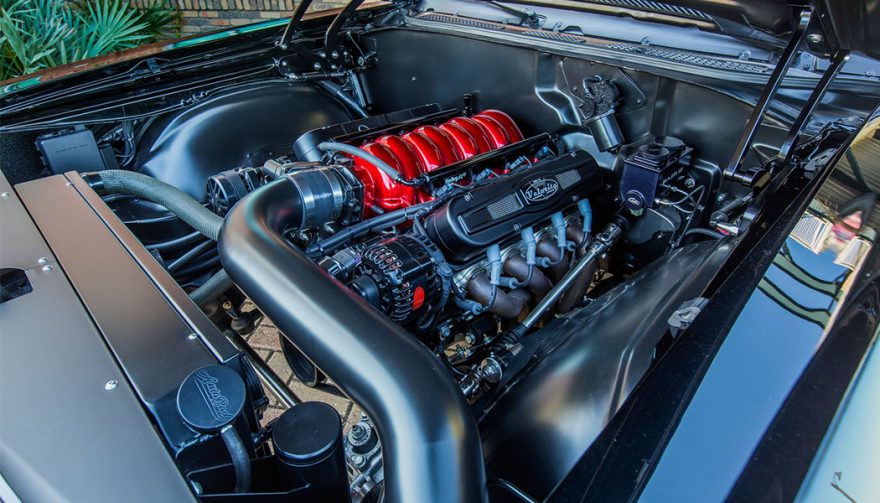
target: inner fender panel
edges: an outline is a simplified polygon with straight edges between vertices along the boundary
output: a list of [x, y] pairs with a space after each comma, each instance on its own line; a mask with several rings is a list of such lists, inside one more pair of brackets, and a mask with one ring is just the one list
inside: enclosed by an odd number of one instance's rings
[[685, 246], [658, 260], [635, 276], [569, 317], [559, 319], [522, 340], [524, 347], [539, 345], [532, 362], [538, 362], [513, 378], [514, 384], [482, 420], [480, 426], [489, 477], [508, 480], [539, 499], [547, 495], [568, 472], [594, 440], [649, 368], [657, 345], [666, 331], [668, 317], [685, 301], [699, 296], [730, 250], [727, 240]]
[[307, 131], [330, 124], [348, 121], [353, 118], [344, 108], [330, 97], [310, 85], [274, 81], [240, 88], [217, 96], [177, 114], [170, 114], [159, 119], [149, 126], [138, 143], [141, 154], [135, 165], [142, 165], [142, 172], [177, 187], [201, 201], [206, 197], [205, 180], [218, 172], [248, 165], [257, 165], [271, 158], [289, 154], [292, 150], [292, 141]]

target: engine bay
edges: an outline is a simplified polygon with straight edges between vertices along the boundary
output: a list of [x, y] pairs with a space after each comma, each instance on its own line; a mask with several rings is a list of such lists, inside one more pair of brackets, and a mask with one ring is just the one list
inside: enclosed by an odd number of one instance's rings
[[[162, 87], [161, 105], [143, 110], [119, 98], [128, 113], [89, 120], [91, 109], [56, 122], [24, 121], [4, 139], [31, 158], [30, 186], [62, 176], [80, 192], [92, 191], [136, 240], [123, 246], [172, 281], [234, 346], [237, 357], [188, 369], [177, 387], [163, 386], [148, 409], [192, 491], [204, 501], [267, 498], [337, 501], [421, 501], [424, 490], [440, 500], [472, 500], [471, 488], [487, 488], [493, 501], [546, 497], [576, 463], [640, 381], [707, 302], [702, 295], [731, 252], [736, 239], [763, 208], [762, 192], [781, 170], [780, 148], [787, 141], [787, 117], [771, 116], [754, 126], [747, 149], [736, 145], [754, 108], [723, 82], [707, 85], [704, 77], [671, 76], [655, 66], [623, 64], [451, 32], [420, 13], [410, 25], [394, 22], [399, 10], [354, 11], [356, 6], [341, 13], [348, 29], [312, 22], [274, 46], [255, 36], [242, 54], [227, 56], [242, 76], [221, 81], [233, 66], [206, 69], [185, 100]], [[265, 318], [278, 327], [286, 364], [299, 383], [352, 399], [365, 414], [344, 432], [337, 410], [323, 403], [299, 400], [244, 339]], [[825, 121], [787, 149], [805, 163], [852, 129], [845, 121]], [[267, 402], [264, 387], [289, 407], [277, 420], [260, 423]]]

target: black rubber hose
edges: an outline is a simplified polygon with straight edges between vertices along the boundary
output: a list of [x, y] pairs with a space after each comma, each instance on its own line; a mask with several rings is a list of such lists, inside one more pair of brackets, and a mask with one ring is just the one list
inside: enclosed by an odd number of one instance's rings
[[308, 248], [307, 253], [314, 256], [334, 251], [338, 247], [351, 240], [367, 234], [372, 231], [389, 227], [399, 224], [420, 213], [429, 211], [439, 205], [440, 197], [437, 200], [426, 202], [395, 210], [347, 227]]
[[229, 453], [235, 474], [235, 493], [242, 493], [246, 492], [250, 489], [251, 481], [251, 461], [246, 447], [238, 433], [232, 425], [227, 425], [221, 430], [220, 434]]
[[431, 351], [405, 330], [344, 285], [329, 278], [326, 272], [284, 238], [282, 233], [303, 218], [304, 200], [296, 185], [286, 177], [270, 183], [245, 196], [227, 215], [221, 232], [219, 248], [223, 266], [235, 282], [290, 341], [323, 371], [374, 420], [382, 442], [387, 502], [413, 502], [484, 501], [486, 497], [485, 469], [480, 438], [474, 416], [456, 383]]
[[190, 293], [189, 296], [197, 305], [202, 306], [215, 299], [228, 290], [233, 287], [233, 282], [225, 270], [222, 269], [213, 275], [203, 284]]
[[704, 228], [692, 228], [685, 232], [683, 237], [687, 237], [691, 235], [700, 235], [710, 237], [716, 239], [721, 239], [727, 236], [719, 232], [710, 229]]
[[100, 194], [125, 194], [148, 200], [166, 208], [192, 227], [212, 240], [217, 240], [223, 219], [205, 207], [195, 199], [177, 188], [144, 174], [122, 170], [106, 170], [93, 174], [100, 179], [100, 183], [91, 183], [92, 187]]
[[205, 241], [197, 245], [176, 259], [167, 266], [168, 272], [173, 272], [179, 269], [184, 265], [185, 265], [195, 258], [209, 247], [215, 244], [211, 241]]
[[337, 98], [360, 118], [366, 118], [370, 115], [366, 111], [353, 97], [349, 95], [337, 84], [327, 81], [322, 80], [315, 83]]
[[194, 243], [201, 239], [204, 239], [204, 235], [197, 231], [185, 235], [168, 241], [144, 245], [149, 250], [161, 251], [180, 247]]
[[219, 256], [209, 253], [204, 255], [204, 260], [200, 259], [198, 262], [176, 272], [175, 273], [175, 278], [184, 278], [191, 275], [202, 274], [207, 270], [215, 267], [220, 263]]

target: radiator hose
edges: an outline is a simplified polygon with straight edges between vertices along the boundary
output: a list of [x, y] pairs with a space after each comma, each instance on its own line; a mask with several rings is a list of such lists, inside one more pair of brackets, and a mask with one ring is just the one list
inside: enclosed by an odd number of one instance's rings
[[179, 189], [150, 176], [135, 172], [122, 170], [107, 170], [90, 174], [86, 180], [93, 189], [101, 195], [110, 194], [119, 194], [128, 195], [151, 201], [164, 207], [170, 211], [183, 221], [210, 239], [216, 241], [223, 221], [221, 217], [205, 207], [192, 197]]
[[[485, 468], [477, 425], [465, 399], [445, 368], [426, 347], [355, 293], [330, 277], [301, 251], [290, 244], [283, 236], [307, 220], [313, 210], [300, 188], [289, 175], [268, 184], [245, 196], [227, 215], [220, 234], [219, 249], [222, 264], [234, 281], [275, 324], [286, 337], [364, 409], [377, 426], [383, 449], [386, 502], [486, 501]], [[317, 208], [326, 214], [335, 213], [334, 208]], [[332, 199], [321, 199], [321, 204], [338, 204]]]

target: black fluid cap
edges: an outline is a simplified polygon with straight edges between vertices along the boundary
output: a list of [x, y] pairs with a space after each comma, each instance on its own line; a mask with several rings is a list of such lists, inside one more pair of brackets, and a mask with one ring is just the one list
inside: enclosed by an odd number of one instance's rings
[[680, 139], [675, 137], [669, 136], [659, 136], [654, 139], [654, 144], [665, 148], [672, 152], [677, 152], [685, 147], [685, 143]]
[[272, 438], [276, 454], [287, 463], [292, 465], [305, 466], [322, 460], [334, 452], [342, 438], [342, 424], [338, 413], [331, 405], [321, 402], [304, 402], [290, 408], [281, 415], [275, 424]]
[[178, 412], [185, 423], [195, 431], [203, 433], [214, 433], [231, 423], [243, 410], [246, 395], [244, 381], [236, 371], [221, 365], [208, 365], [193, 372], [185, 378], [178, 389], [177, 400]]

